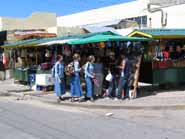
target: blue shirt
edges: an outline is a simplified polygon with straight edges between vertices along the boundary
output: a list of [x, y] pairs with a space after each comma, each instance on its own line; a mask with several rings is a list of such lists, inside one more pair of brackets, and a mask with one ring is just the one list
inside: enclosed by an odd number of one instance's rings
[[57, 63], [54, 65], [55, 74], [55, 78], [56, 77], [61, 79], [64, 78], [64, 72], [65, 68], [64, 63], [55, 62]]
[[74, 69], [75, 75], [79, 75], [79, 73], [81, 70], [80, 66], [78, 61], [74, 61], [73, 65], [74, 63]]
[[94, 64], [88, 62], [87, 64], [86, 62], [85, 69], [85, 78], [88, 77], [93, 78], [94, 70]]

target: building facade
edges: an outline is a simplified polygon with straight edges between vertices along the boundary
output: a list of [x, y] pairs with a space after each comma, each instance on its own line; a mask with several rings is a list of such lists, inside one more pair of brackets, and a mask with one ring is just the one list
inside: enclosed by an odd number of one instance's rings
[[57, 25], [60, 26], [65, 27], [84, 26], [96, 24], [103, 22], [107, 22], [117, 20], [134, 21], [138, 24], [137, 28], [184, 28], [185, 22], [184, 17], [185, 19], [185, 0], [137, 0], [130, 2], [111, 6], [98, 9], [91, 10], [74, 14], [63, 16], [57, 18]]

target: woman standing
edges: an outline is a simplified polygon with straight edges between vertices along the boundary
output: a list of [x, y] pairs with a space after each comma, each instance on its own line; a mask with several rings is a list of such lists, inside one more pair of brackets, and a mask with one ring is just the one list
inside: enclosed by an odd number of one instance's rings
[[82, 92], [80, 80], [80, 72], [81, 70], [79, 62], [80, 62], [80, 55], [76, 53], [75, 55], [74, 53], [73, 60], [73, 64], [72, 62], [74, 70], [74, 71], [73, 75], [71, 75], [71, 81], [70, 85], [71, 89], [71, 95], [72, 99], [71, 100], [72, 102], [75, 101], [75, 97], [80, 98], [82, 96]]
[[95, 95], [99, 97], [102, 96], [102, 88], [104, 75], [103, 74], [103, 64], [100, 57], [96, 60], [95, 66], [95, 70], [96, 78], [99, 84], [100, 85], [94, 88]]
[[89, 97], [91, 101], [94, 101], [94, 87], [93, 80], [95, 77], [94, 67], [95, 57], [92, 55], [88, 57], [88, 61], [85, 66], [85, 74], [86, 88], [87, 89], [86, 96], [88, 99]]
[[129, 98], [128, 89], [128, 81], [130, 74], [130, 68], [128, 59], [122, 54], [121, 57], [120, 64], [121, 65], [117, 67], [120, 69], [120, 76], [118, 86], [118, 90], [117, 99], [123, 99], [122, 96], [122, 91], [124, 90], [125, 93], [124, 98], [124, 99]]
[[65, 92], [65, 84], [64, 75], [64, 71], [65, 67], [64, 66], [63, 57], [62, 55], [58, 55], [57, 57], [57, 61], [52, 70], [52, 71], [54, 78], [54, 89], [56, 94], [59, 99], [57, 100], [59, 101], [63, 100], [62, 96]]
[[111, 74], [112, 78], [110, 82], [109, 80], [108, 91], [107, 93], [108, 97], [109, 98], [114, 98], [116, 94], [116, 73], [117, 75], [116, 70], [115, 59], [115, 55], [111, 55], [109, 56], [108, 67], [108, 74]]

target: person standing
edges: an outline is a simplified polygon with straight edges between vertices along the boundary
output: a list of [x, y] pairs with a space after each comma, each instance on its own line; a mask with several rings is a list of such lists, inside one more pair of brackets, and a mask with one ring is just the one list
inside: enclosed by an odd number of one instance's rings
[[94, 89], [95, 95], [98, 96], [102, 96], [102, 88], [104, 75], [103, 74], [103, 63], [101, 62], [101, 58], [99, 58], [101, 57], [97, 58], [95, 65], [95, 70], [96, 78], [99, 84], [99, 86], [96, 86]]
[[65, 94], [65, 80], [64, 73], [65, 65], [64, 67], [63, 57], [62, 55], [58, 55], [57, 57], [57, 61], [52, 69], [52, 71], [54, 78], [54, 89], [56, 94], [58, 98], [58, 101], [64, 100], [62, 97], [63, 94]]
[[93, 79], [95, 78], [95, 74], [94, 67], [95, 57], [92, 55], [88, 57], [88, 60], [85, 66], [85, 74], [86, 88], [87, 92], [86, 93], [86, 97], [88, 98], [92, 101], [94, 101], [94, 86]]
[[72, 63], [74, 67], [74, 72], [72, 76], [71, 74], [71, 81], [70, 85], [71, 89], [70, 87], [71, 95], [72, 99], [71, 100], [72, 102], [75, 101], [75, 98], [81, 99], [79, 98], [82, 97], [82, 90], [80, 80], [80, 70], [81, 72], [80, 63], [79, 65], [80, 59], [81, 59], [79, 54], [77, 52], [75, 55], [74, 53], [73, 59], [73, 63]]
[[112, 78], [110, 82], [109, 80], [108, 91], [107, 93], [108, 97], [109, 98], [114, 98], [116, 94], [116, 70], [115, 59], [115, 55], [111, 55], [109, 56], [108, 67], [108, 74], [111, 74]]
[[124, 98], [125, 100], [128, 96], [129, 98], [128, 89], [127, 91], [128, 87], [128, 80], [130, 75], [130, 71], [129, 62], [127, 58], [123, 55], [121, 55], [120, 64], [121, 65], [117, 67], [120, 69], [120, 76], [119, 80], [118, 87], [117, 99], [122, 99], [122, 91], [124, 90], [125, 93]]

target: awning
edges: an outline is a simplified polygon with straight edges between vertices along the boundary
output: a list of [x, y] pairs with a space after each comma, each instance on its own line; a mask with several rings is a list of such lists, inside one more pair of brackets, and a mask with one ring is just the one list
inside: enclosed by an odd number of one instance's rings
[[90, 37], [97, 35], [116, 35], [115, 33], [108, 31], [105, 32], [91, 33], [77, 35], [67, 36], [56, 37], [52, 38], [48, 38], [42, 39], [38, 41], [37, 42], [38, 45], [36, 46], [49, 45], [60, 44], [64, 44], [74, 40], [82, 39]]
[[99, 42], [114, 41], [118, 40], [123, 41], [148, 41], [148, 39], [139, 37], [130, 37], [126, 36], [124, 37], [116, 34], [112, 32], [103, 32], [99, 33], [91, 33], [78, 35], [68, 36], [55, 37], [51, 38], [33, 39], [25, 40], [12, 43], [7, 44], [0, 47], [7, 49], [14, 48], [32, 47], [45, 46], [47, 45], [60, 44], [66, 43], [71, 44], [78, 44], [95, 43]]
[[69, 42], [73, 40], [77, 40], [75, 39], [67, 39], [63, 40], [56, 40], [43, 43], [38, 44], [37, 46], [44, 46], [45, 44], [45, 46], [57, 44], [64, 44]]
[[135, 30], [127, 36], [134, 37], [144, 37], [148, 38], [161, 39], [180, 39], [185, 38], [185, 29], [138, 29], [140, 30]]
[[26, 46], [30, 46], [32, 43], [32, 46], [34, 42], [38, 40], [39, 39], [31, 39], [27, 40], [24, 40], [11, 43], [6, 44], [0, 47], [3, 48], [8, 49], [22, 47]]
[[86, 38], [81, 38], [83, 39], [74, 40], [67, 43], [73, 45], [83, 44], [92, 43], [96, 43], [110, 41], [148, 41], [152, 39], [143, 38], [139, 37], [130, 37], [126, 36], [112, 35], [107, 35], [99, 34], [101, 35], [96, 35]]

